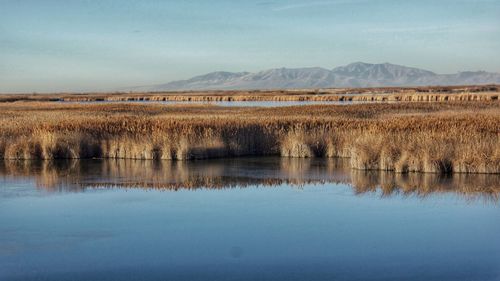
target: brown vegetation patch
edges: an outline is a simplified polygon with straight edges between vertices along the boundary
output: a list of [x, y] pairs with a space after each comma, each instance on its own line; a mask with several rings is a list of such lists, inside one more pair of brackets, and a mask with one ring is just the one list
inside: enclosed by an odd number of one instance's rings
[[351, 157], [350, 163], [353, 168], [367, 170], [371, 169], [401, 172], [464, 173], [500, 173], [500, 107], [498, 101], [477, 101], [471, 102], [360, 104], [347, 106], [323, 105], [274, 108], [224, 108], [213, 106], [171, 106], [159, 104], [75, 104], [31, 102], [0, 104], [0, 158], [9, 159], [111, 158], [182, 160], [251, 155], [281, 155], [287, 157]]

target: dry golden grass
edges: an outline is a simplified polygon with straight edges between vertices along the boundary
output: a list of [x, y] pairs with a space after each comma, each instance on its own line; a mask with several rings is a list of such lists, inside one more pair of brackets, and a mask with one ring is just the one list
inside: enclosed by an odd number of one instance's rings
[[500, 173], [500, 107], [498, 101], [374, 104], [362, 104], [346, 106], [326, 105], [274, 108], [232, 108], [228, 107], [148, 104], [72, 104], [41, 102], [21, 102], [0, 104], [0, 158], [9, 159], [107, 158], [158, 159], [175, 159], [179, 160], [250, 155], [280, 155], [288, 157], [350, 157], [351, 168], [387, 170], [400, 172], [469, 173]]

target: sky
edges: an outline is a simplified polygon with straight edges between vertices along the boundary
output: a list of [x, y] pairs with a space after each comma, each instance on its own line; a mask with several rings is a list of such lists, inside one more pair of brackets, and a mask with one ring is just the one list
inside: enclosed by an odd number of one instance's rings
[[334, 67], [360, 61], [371, 63], [387, 62], [426, 69], [440, 73], [451, 73], [468, 70], [500, 71], [500, 0], [255, 0], [163, 0], [0, 0], [0, 92], [45, 92], [113, 90], [133, 86], [158, 84], [215, 71], [255, 71], [280, 67], [306, 67], [317, 66], [330, 69]]

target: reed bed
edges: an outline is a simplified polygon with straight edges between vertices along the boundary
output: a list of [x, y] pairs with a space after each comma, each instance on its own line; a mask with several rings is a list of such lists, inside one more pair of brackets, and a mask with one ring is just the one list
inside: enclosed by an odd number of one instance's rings
[[225, 108], [214, 106], [143, 104], [72, 104], [41, 102], [20, 102], [0, 104], [0, 158], [9, 159], [118, 158], [141, 159], [181, 160], [232, 157], [250, 155], [280, 155], [286, 157], [344, 157], [349, 159], [352, 168], [364, 170], [383, 170], [401, 173], [418, 172], [443, 173], [500, 173], [500, 107], [498, 101], [477, 101], [471, 102], [402, 103], [390, 104], [360, 104], [347, 106], [325, 105], [273, 108]]
[[206, 94], [193, 95], [187, 94], [168, 94], [128, 95], [124, 94], [99, 97], [91, 96], [77, 96], [61, 97], [58, 101], [75, 102], [94, 102], [98, 101], [117, 102], [146, 101], [179, 102], [218, 102], [251, 101], [272, 101], [276, 102], [283, 101], [303, 101], [326, 102], [393, 102], [404, 101], [408, 102], [415, 101], [425, 101], [429, 102], [440, 101], [478, 101], [498, 100], [499, 96], [499, 92], [482, 92], [478, 93], [472, 92], [427, 93], [417, 92], [402, 92], [392, 93], [380, 92], [358, 94], [324, 93], [291, 93], [270, 95], [266, 94], [256, 95], [239, 93], [214, 95]]

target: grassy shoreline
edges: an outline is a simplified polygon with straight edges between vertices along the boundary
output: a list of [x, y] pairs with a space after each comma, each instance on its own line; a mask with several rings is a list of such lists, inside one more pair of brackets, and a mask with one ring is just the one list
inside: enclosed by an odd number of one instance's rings
[[366, 170], [386, 170], [400, 173], [417, 172], [446, 173], [500, 173], [500, 103], [496, 101], [475, 101], [469, 102], [403, 103], [391, 104], [359, 104], [347, 106], [326, 105], [274, 108], [222, 108], [218, 106], [142, 104], [72, 104], [41, 102], [20, 102], [0, 104], [0, 159], [112, 158], [181, 160], [252, 155], [280, 155], [286, 157], [349, 157], [351, 168]]

